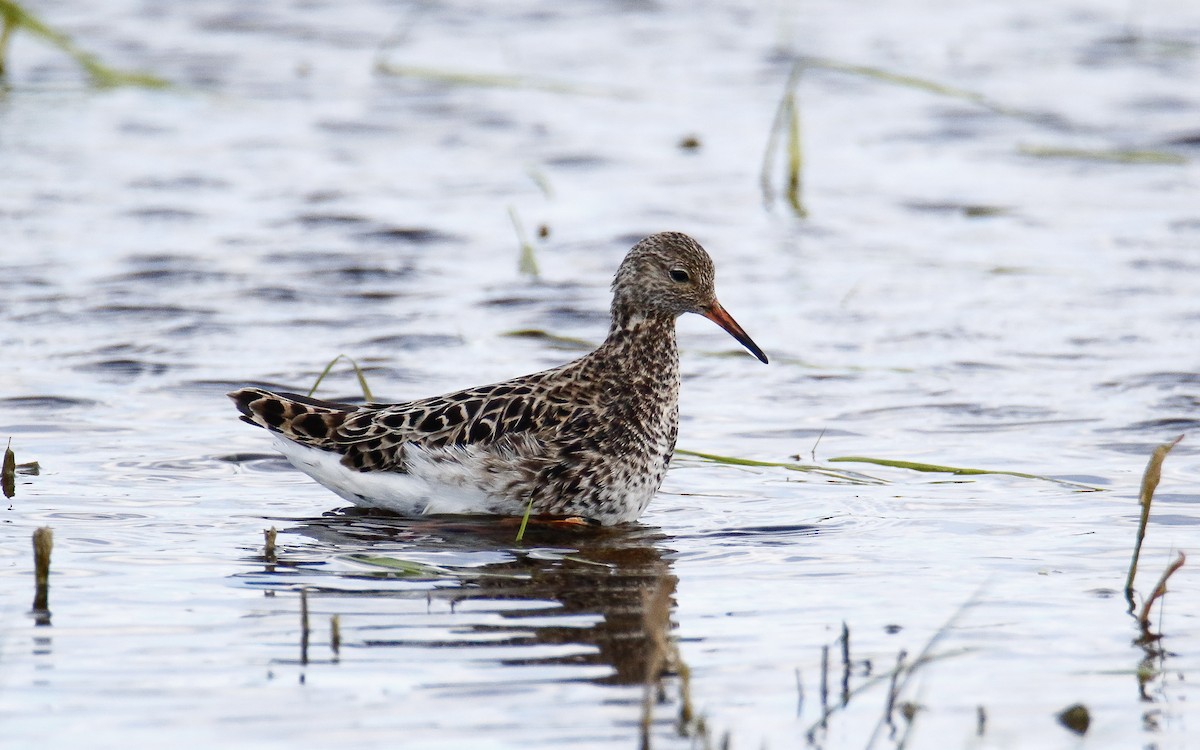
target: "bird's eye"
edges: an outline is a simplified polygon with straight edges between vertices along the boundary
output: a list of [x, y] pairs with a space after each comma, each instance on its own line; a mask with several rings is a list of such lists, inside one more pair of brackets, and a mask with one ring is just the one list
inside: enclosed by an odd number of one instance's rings
[[687, 283], [690, 279], [689, 274], [683, 269], [676, 268], [670, 270], [670, 276], [675, 282], [682, 283]]

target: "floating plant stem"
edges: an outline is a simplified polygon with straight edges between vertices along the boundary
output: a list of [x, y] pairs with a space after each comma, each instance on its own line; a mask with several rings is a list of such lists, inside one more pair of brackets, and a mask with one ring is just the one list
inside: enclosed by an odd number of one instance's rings
[[1057, 158], [1125, 164], [1183, 165], [1188, 163], [1188, 159], [1178, 154], [1166, 151], [1131, 149], [1083, 149], [1064, 147], [1052, 147], [1023, 145], [1019, 148], [1020, 154], [1041, 158]]
[[829, 458], [828, 462], [847, 462], [864, 463], [923, 472], [946, 473], [957, 475], [1004, 475], [1050, 482], [1074, 488], [1083, 491], [1102, 491], [1101, 488], [1077, 482], [1046, 476], [1006, 470], [995, 470], [948, 466], [908, 461], [855, 456]]
[[314, 394], [320, 384], [339, 360], [344, 359], [351, 363], [354, 368], [357, 378], [365, 399], [369, 402], [375, 402], [366, 380], [364, 372], [355, 360], [344, 354], [340, 354], [332, 360], [328, 364], [318, 377], [310, 389], [307, 394], [310, 398]]
[[33, 532], [32, 539], [34, 554], [35, 580], [35, 595], [32, 608], [36, 612], [48, 612], [48, 591], [51, 556], [53, 545], [53, 533], [50, 527], [40, 527]]
[[626, 99], [636, 98], [637, 94], [632, 91], [613, 87], [579, 84], [527, 76], [458, 71], [422, 66], [394, 64], [380, 58], [375, 65], [375, 73], [386, 76], [418, 79], [447, 85], [491, 88], [530, 89], [554, 93]]
[[68, 36], [49, 27], [14, 0], [0, 0], [0, 78], [5, 74], [5, 55], [11, 34], [17, 29], [22, 29], [54, 46], [69, 56], [86, 71], [93, 85], [100, 87], [112, 87], [128, 85], [150, 88], [165, 88], [170, 86], [169, 82], [159, 77], [143, 73], [123, 71], [104, 65], [96, 56], [77, 47]]
[[674, 454], [694, 457], [713, 462], [739, 466], [779, 468], [800, 472], [813, 473], [856, 484], [888, 484], [883, 480], [855, 472], [847, 472], [823, 467], [790, 462], [781, 462], [765, 461], [706, 453], [677, 448]]
[[1154, 450], [1143, 473], [1139, 496], [1141, 511], [1134, 548], [1126, 581], [1124, 591], [1129, 613], [1133, 613], [1135, 609], [1133, 594], [1134, 581], [1141, 550], [1144, 540], [1154, 493], [1160, 481], [1162, 465], [1166, 455], [1185, 437], [1181, 435], [1172, 441], [1158, 445]]
[[535, 280], [539, 278], [540, 272], [533, 246], [528, 240], [516, 211], [511, 205], [508, 209], [509, 216], [516, 234], [520, 250], [518, 266], [519, 272], [528, 276]]

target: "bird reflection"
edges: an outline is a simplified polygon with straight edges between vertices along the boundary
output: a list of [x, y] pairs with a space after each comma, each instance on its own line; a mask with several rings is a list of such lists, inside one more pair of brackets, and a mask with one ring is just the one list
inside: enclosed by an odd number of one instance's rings
[[[508, 665], [603, 665], [613, 670], [595, 683], [624, 685], [645, 683], [648, 654], [644, 591], [662, 588], [673, 598], [677, 580], [663, 554], [671, 552], [660, 545], [667, 538], [653, 527], [573, 528], [531, 524], [520, 544], [515, 542], [516, 526], [491, 519], [455, 518], [403, 518], [347, 508], [280, 530], [277, 560], [266, 560], [268, 574], [320, 568], [323, 553], [345, 560], [394, 564], [395, 571], [338, 570], [336, 577], [379, 581], [379, 587], [349, 591], [334, 582], [309, 587], [321, 596], [359, 596], [446, 599], [452, 608], [466, 601], [505, 601], [508, 606], [493, 610], [486, 622], [467, 623], [467, 636], [445, 641], [366, 640], [368, 647], [413, 646], [468, 648], [475, 646], [520, 645], [584, 646], [593, 648], [553, 649], [553, 654], [501, 659]], [[405, 563], [406, 555], [428, 553], [494, 556], [497, 561], [460, 568], [423, 567], [429, 580], [440, 579], [448, 585], [413, 589], [393, 584], [398, 575], [408, 581], [422, 578], [422, 565]], [[287, 536], [295, 533], [317, 542], [289, 556]], [[547, 608], [547, 602], [555, 602], [561, 607]]]

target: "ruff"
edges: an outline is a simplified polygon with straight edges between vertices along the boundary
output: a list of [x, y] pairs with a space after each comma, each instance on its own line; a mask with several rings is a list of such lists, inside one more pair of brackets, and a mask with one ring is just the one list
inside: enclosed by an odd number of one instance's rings
[[605, 342], [590, 354], [563, 366], [497, 383], [406, 403], [350, 405], [248, 387], [229, 394], [247, 422], [270, 430], [276, 447], [300, 470], [352, 503], [411, 515], [453, 513], [523, 514], [531, 500], [533, 514], [584, 517], [607, 525], [632, 521], [642, 513], [662, 483], [674, 449], [678, 428], [679, 365], [675, 334], [675, 320], [686, 311], [701, 314], [719, 324], [765, 364], [766, 356], [715, 299], [713, 263], [701, 246], [683, 233], [660, 233], [642, 240], [627, 254], [613, 281], [612, 323]]

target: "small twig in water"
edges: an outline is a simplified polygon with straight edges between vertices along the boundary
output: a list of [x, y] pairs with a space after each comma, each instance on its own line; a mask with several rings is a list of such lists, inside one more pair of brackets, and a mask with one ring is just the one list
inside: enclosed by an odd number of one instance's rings
[[1155, 601], [1164, 596], [1167, 592], [1166, 584], [1169, 578], [1185, 564], [1186, 556], [1183, 552], [1179, 552], [1175, 560], [1171, 562], [1160, 577], [1151, 594], [1145, 600], [1138, 616], [1138, 621], [1144, 636], [1149, 636], [1149, 621], [1150, 611]]
[[300, 590], [301, 643], [301, 656], [300, 660], [302, 665], [307, 665], [308, 661], [308, 648], [310, 635], [309, 616], [307, 593], [307, 588], [303, 586]]
[[340, 628], [340, 616], [335, 614], [330, 617], [330, 647], [336, 659], [340, 654], [341, 637]]
[[264, 537], [264, 558], [269, 562], [276, 562], [277, 559], [276, 544], [277, 531], [273, 526], [263, 531]]
[[810, 454], [812, 462], [815, 464], [817, 463], [815, 456], [815, 452], [825, 433], [827, 429], [823, 427], [812, 447]]

